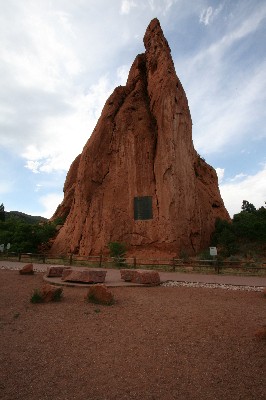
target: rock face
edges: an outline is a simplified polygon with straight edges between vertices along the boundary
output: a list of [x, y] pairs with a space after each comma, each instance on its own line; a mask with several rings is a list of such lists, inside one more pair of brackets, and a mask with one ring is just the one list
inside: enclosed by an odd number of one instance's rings
[[65, 223], [54, 242], [51, 251], [55, 253], [72, 252], [82, 255], [95, 254], [106, 251], [108, 243], [113, 241], [124, 242], [134, 254], [143, 254], [178, 255], [182, 251], [192, 254], [209, 245], [210, 236], [213, 231], [216, 218], [230, 220], [220, 195], [216, 172], [195, 151], [192, 140], [192, 122], [185, 92], [176, 74], [169, 47], [161, 29], [159, 21], [155, 18], [149, 25], [144, 37], [145, 53], [137, 56], [130, 70], [126, 86], [116, 88], [107, 101], [98, 122], [81, 155], [77, 157], [69, 170], [64, 188], [64, 199], [52, 219], [67, 216]]

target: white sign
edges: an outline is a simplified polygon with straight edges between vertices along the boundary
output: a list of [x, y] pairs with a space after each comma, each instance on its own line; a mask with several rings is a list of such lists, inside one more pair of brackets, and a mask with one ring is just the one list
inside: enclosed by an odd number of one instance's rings
[[210, 255], [213, 256], [217, 256], [217, 248], [215, 247], [210, 247]]
[[10, 249], [11, 245], [9, 242], [6, 247], [8, 251]]
[[3, 252], [4, 250], [4, 244], [1, 244], [0, 247], [0, 252]]

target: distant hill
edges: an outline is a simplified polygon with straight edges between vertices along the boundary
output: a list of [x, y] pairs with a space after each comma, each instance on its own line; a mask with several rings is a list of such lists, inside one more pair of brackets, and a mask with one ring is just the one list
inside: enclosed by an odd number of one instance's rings
[[17, 211], [11, 211], [9, 212], [5, 211], [5, 220], [8, 221], [11, 219], [15, 219], [29, 224], [36, 224], [40, 222], [46, 222], [49, 220], [45, 218], [40, 216], [33, 216]]

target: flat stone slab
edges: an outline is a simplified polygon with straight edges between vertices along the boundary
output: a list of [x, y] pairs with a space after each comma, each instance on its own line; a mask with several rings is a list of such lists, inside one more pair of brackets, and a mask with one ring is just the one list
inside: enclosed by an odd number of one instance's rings
[[63, 272], [62, 277], [62, 281], [72, 282], [93, 283], [104, 283], [107, 271], [101, 270], [92, 269], [80, 270], [76, 270], [69, 268], [71, 269], [65, 269]]
[[157, 271], [147, 270], [137, 270], [127, 269], [124, 269], [120, 270], [121, 277], [124, 281], [129, 282], [140, 284], [153, 285], [159, 285], [161, 281], [159, 273]]
[[120, 271], [121, 279], [125, 281], [126, 282], [132, 282], [132, 280], [134, 276], [135, 275], [136, 275], [137, 270], [129, 269], [121, 269]]
[[63, 273], [63, 271], [71, 269], [71, 267], [59, 266], [50, 266], [48, 267], [47, 268], [47, 277], [62, 277]]

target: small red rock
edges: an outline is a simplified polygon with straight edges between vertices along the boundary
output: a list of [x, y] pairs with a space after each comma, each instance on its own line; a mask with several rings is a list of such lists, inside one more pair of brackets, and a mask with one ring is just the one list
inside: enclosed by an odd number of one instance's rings
[[56, 301], [60, 299], [62, 294], [63, 289], [61, 287], [57, 287], [49, 284], [47, 284], [43, 286], [41, 290], [41, 295], [44, 303], [45, 302]]
[[106, 285], [102, 284], [97, 284], [99, 285], [94, 285], [90, 287], [85, 298], [88, 302], [90, 302], [98, 304], [110, 305], [114, 303], [114, 296], [112, 292], [108, 289]]
[[33, 264], [32, 263], [28, 263], [30, 264], [27, 264], [20, 270], [19, 271], [20, 274], [23, 275], [30, 275], [34, 274], [33, 268]]

